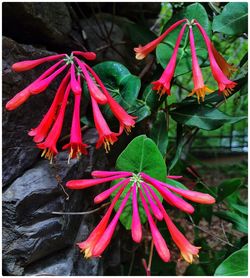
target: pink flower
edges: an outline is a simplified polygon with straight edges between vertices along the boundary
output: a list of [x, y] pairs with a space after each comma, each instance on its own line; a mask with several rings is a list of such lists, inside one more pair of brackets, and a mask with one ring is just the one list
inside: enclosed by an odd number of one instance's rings
[[148, 45], [143, 46], [139, 45], [136, 49], [135, 47], [134, 50], [136, 54], [136, 58], [137, 60], [141, 60], [145, 58], [148, 54], [152, 52], [165, 37], [178, 26], [187, 20], [185, 19], [178, 21], [172, 25], [160, 36], [156, 39], [147, 44]]
[[154, 85], [152, 89], [157, 91], [160, 95], [161, 96], [166, 93], [169, 95], [170, 95], [171, 81], [174, 75], [176, 64], [177, 56], [179, 47], [184, 33], [187, 25], [185, 23], [178, 36], [174, 49], [172, 56], [167, 66], [159, 80], [151, 83]]
[[30, 130], [29, 135], [34, 137], [33, 141], [37, 143], [42, 142], [46, 137], [50, 129], [52, 124], [56, 118], [57, 114], [65, 93], [65, 91], [68, 85], [70, 76], [70, 72], [68, 72], [68, 73], [64, 78], [59, 87], [57, 91], [54, 99], [48, 111], [40, 123], [36, 128]]
[[43, 63], [51, 61], [56, 60], [58, 59], [66, 56], [66, 54], [61, 54], [57, 55], [54, 55], [38, 59], [34, 60], [30, 60], [18, 62], [12, 65], [12, 70], [16, 72], [20, 72], [29, 70], [34, 68]]
[[[75, 91], [75, 101], [73, 115], [71, 130], [70, 138], [70, 142], [64, 146], [63, 147], [62, 149], [69, 149], [69, 159], [73, 158], [78, 157], [82, 154], [87, 154], [87, 145], [82, 142], [82, 137], [80, 121], [80, 111], [81, 97], [80, 76], [79, 76], [78, 81], [74, 80], [78, 83], [75, 83], [73, 86], [71, 82], [71, 88], [74, 87]], [[72, 76], [72, 72], [71, 70], [71, 74]], [[72, 81], [72, 77], [71, 75], [71, 79]]]
[[112, 237], [114, 232], [120, 216], [129, 198], [131, 193], [131, 189], [129, 189], [121, 203], [121, 204], [116, 214], [113, 219], [108, 226], [97, 242], [93, 250], [93, 255], [94, 257], [98, 256], [102, 256], [101, 255], [108, 245]]
[[75, 55], [77, 55], [81, 56], [86, 59], [89, 60], [95, 60], [96, 58], [96, 54], [93, 52], [86, 52], [76, 51], [71, 52]]
[[192, 68], [193, 76], [194, 88], [190, 94], [188, 95], [191, 96], [195, 94], [196, 94], [198, 102], [200, 102], [200, 98], [203, 102], [206, 94], [206, 93], [210, 93], [214, 91], [210, 89], [206, 86], [204, 84], [202, 73], [199, 65], [196, 53], [195, 44], [195, 42], [192, 28], [189, 28], [189, 32], [190, 46], [192, 57]]
[[216, 49], [212, 43], [211, 42], [211, 46], [213, 54], [217, 63], [224, 74], [229, 78], [231, 76], [233, 72], [237, 71], [237, 68], [227, 63], [225, 59], [223, 57]]
[[229, 96], [232, 92], [233, 88], [237, 85], [237, 83], [230, 80], [227, 77], [223, 72], [217, 63], [212, 49], [212, 44], [208, 36], [205, 31], [199, 23], [195, 20], [196, 25], [201, 33], [203, 37], [207, 47], [209, 56], [211, 70], [212, 70], [213, 77], [214, 77], [218, 84], [219, 90], [221, 92], [226, 96]]
[[133, 208], [132, 221], [131, 229], [132, 235], [133, 240], [138, 243], [141, 241], [142, 237], [142, 229], [141, 225], [139, 212], [138, 208], [137, 197], [137, 188], [138, 190], [136, 183], [134, 183], [132, 187], [132, 204]]
[[69, 97], [70, 89], [70, 85], [68, 85], [61, 105], [59, 113], [52, 128], [49, 133], [45, 141], [41, 143], [37, 144], [38, 148], [42, 149], [44, 150], [41, 156], [45, 156], [45, 158], [49, 159], [52, 164], [53, 157], [58, 153], [56, 146], [59, 137], [61, 133], [63, 122], [65, 112], [68, 98]]
[[119, 175], [114, 175], [110, 177], [103, 178], [97, 179], [92, 179], [74, 180], [68, 181], [65, 186], [71, 189], [83, 189], [94, 186], [98, 184], [99, 184], [111, 181], [118, 179], [123, 178], [130, 176], [130, 174], [117, 174]]
[[102, 104], [102, 105], [107, 103], [107, 99], [106, 97], [97, 86], [93, 81], [90, 76], [86, 68], [84, 63], [83, 63], [77, 58], [75, 58], [83, 73], [86, 80], [91, 97], [95, 99], [95, 100], [98, 104]]
[[106, 97], [111, 110], [115, 117], [119, 120], [120, 124], [120, 134], [122, 131], [124, 127], [125, 129], [125, 130], [128, 134], [131, 130], [131, 127], [134, 127], [136, 117], [130, 115], [122, 108], [120, 104], [115, 101], [110, 95], [100, 79], [96, 73], [87, 65], [86, 66], [87, 68], [91, 73], [94, 77], [101, 88]]
[[112, 145], [118, 140], [117, 137], [119, 135], [111, 131], [100, 110], [97, 103], [94, 98], [91, 98], [92, 104], [93, 114], [94, 118], [95, 126], [98, 132], [99, 136], [98, 143], [97, 141], [96, 147], [97, 149], [101, 147], [104, 143], [104, 147], [107, 154], [110, 150], [110, 145]]
[[29, 90], [32, 86], [34, 84], [49, 76], [50, 74], [54, 72], [57, 67], [63, 62], [61, 61], [60, 61], [58, 62], [52, 66], [47, 70], [38, 78], [20, 92], [13, 97], [12, 99], [7, 102], [6, 107], [7, 110], [14, 110], [24, 103], [32, 94], [33, 93]]
[[[100, 256], [108, 246], [114, 232], [119, 219], [132, 191], [132, 220], [131, 229], [132, 239], [136, 242], [140, 242], [142, 238], [142, 227], [140, 214], [140, 210], [143, 208], [147, 217], [151, 232], [154, 245], [159, 255], [165, 263], [170, 260], [170, 254], [168, 248], [152, 217], [151, 212], [160, 222], [164, 219], [173, 240], [180, 250], [183, 258], [191, 264], [193, 260], [193, 256], [198, 256], [199, 248], [192, 245], [180, 232], [173, 223], [167, 214], [157, 194], [161, 195], [164, 199], [168, 197], [168, 202], [174, 205], [178, 202], [180, 202], [178, 207], [183, 210], [180, 205], [187, 206], [186, 203], [182, 203], [183, 200], [172, 193], [168, 189], [190, 200], [205, 204], [211, 204], [215, 202], [214, 198], [207, 194], [176, 188], [155, 179], [144, 173], [134, 174], [130, 172], [122, 171], [93, 171], [92, 176], [101, 178], [70, 181], [65, 185], [69, 188], [74, 189], [83, 189], [92, 186], [111, 181], [120, 180], [118, 183], [107, 189], [95, 197], [94, 202], [99, 203], [107, 199], [112, 194], [116, 193], [109, 209], [101, 221], [91, 234], [88, 239], [78, 245], [85, 253], [85, 257]], [[112, 209], [120, 197], [126, 186], [126, 194], [113, 220], [108, 224]], [[140, 196], [142, 207], [139, 209], [138, 195]]]
[[78, 75], [78, 80], [76, 79], [75, 72], [75, 66], [72, 62], [70, 70], [71, 74], [71, 88], [73, 92], [77, 95], [81, 95], [82, 91], [81, 85], [80, 82], [80, 75]]
[[165, 241], [159, 231], [150, 213], [149, 209], [141, 191], [140, 192], [140, 197], [145, 211], [147, 216], [151, 231], [152, 235], [152, 238], [156, 249], [159, 255], [164, 262], [168, 262], [170, 259], [170, 255], [169, 250], [167, 246]]
[[93, 250], [96, 245], [96, 244], [100, 238], [103, 234], [107, 226], [113, 209], [117, 201], [120, 197], [126, 186], [126, 184], [124, 184], [119, 190], [118, 192], [111, 203], [111, 204], [107, 211], [102, 219], [96, 227], [91, 233], [87, 240], [77, 244], [81, 250], [81, 252], [85, 252], [84, 253], [85, 258], [89, 258], [93, 256]]

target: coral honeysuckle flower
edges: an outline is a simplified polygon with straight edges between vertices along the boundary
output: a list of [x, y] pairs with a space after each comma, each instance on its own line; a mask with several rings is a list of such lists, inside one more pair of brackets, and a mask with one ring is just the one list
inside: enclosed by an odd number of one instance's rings
[[237, 68], [227, 63], [227, 62], [223, 57], [216, 49], [212, 43], [211, 42], [212, 51], [214, 55], [216, 61], [219, 66], [224, 74], [225, 74], [229, 79], [233, 72], [237, 71]]
[[200, 247], [196, 247], [191, 244], [177, 228], [174, 224], [164, 208], [158, 197], [151, 188], [148, 188], [153, 197], [160, 209], [163, 215], [164, 219], [166, 223], [171, 236], [173, 240], [180, 250], [182, 256], [188, 263], [192, 263], [193, 261], [193, 256], [198, 256], [199, 251]]
[[42, 149], [44, 150], [42, 154], [42, 156], [44, 156], [50, 160], [50, 164], [51, 163], [54, 156], [58, 153], [56, 146], [59, 137], [62, 129], [64, 116], [70, 91], [70, 85], [68, 85], [61, 105], [60, 110], [51, 130], [50, 131], [44, 142], [37, 144], [38, 148]]
[[206, 94], [207, 93], [211, 93], [214, 91], [210, 89], [204, 84], [202, 73], [202, 72], [199, 65], [197, 55], [196, 56], [195, 42], [192, 28], [190, 25], [189, 32], [190, 46], [192, 58], [192, 68], [193, 78], [194, 88], [190, 94], [188, 95], [191, 96], [195, 94], [197, 95], [197, 99], [200, 104], [200, 98], [203, 102]]
[[[82, 142], [82, 137], [80, 121], [80, 113], [81, 95], [82, 91], [80, 85], [80, 76], [78, 76], [78, 81], [74, 80], [75, 84], [74, 83], [73, 87], [71, 82], [71, 88], [74, 87], [75, 91], [74, 97], [75, 99], [73, 115], [70, 137], [70, 142], [64, 146], [63, 147], [62, 149], [69, 149], [69, 159], [77, 157], [77, 158], [82, 154], [87, 154], [87, 145]], [[72, 82], [72, 78], [71, 76], [71, 80]]]
[[12, 65], [12, 70], [16, 72], [20, 72], [30, 70], [34, 68], [43, 63], [51, 61], [56, 60], [58, 59], [66, 56], [66, 54], [58, 54], [60, 55], [55, 55], [49, 56], [42, 58], [34, 60], [30, 60], [19, 62], [16, 63]]
[[93, 81], [90, 76], [86, 68], [85, 64], [81, 62], [78, 58], [75, 58], [83, 73], [86, 80], [91, 97], [95, 99], [95, 101], [99, 104], [105, 104], [107, 103], [107, 99], [106, 97], [97, 86]]
[[[95, 179], [72, 180], [67, 182], [66, 186], [71, 189], [83, 189], [103, 183], [117, 180], [119, 181], [95, 197], [94, 202], [99, 203], [105, 200], [117, 191], [113, 200], [105, 215], [97, 226], [86, 240], [78, 245], [87, 258], [92, 257], [101, 256], [104, 251], [107, 247], [113, 235], [120, 216], [132, 192], [132, 215], [131, 232], [133, 241], [140, 243], [142, 238], [142, 226], [138, 198], [140, 199], [148, 221], [152, 236], [152, 239], [157, 252], [164, 262], [170, 261], [170, 254], [167, 245], [156, 225], [153, 216], [160, 221], [164, 219], [173, 240], [180, 250], [182, 256], [187, 262], [192, 263], [194, 256], [198, 256], [199, 248], [192, 245], [180, 232], [169, 217], [157, 195], [156, 192], [164, 198], [167, 202], [176, 207], [189, 213], [193, 213], [193, 207], [177, 196], [176, 194], [192, 201], [204, 204], [212, 204], [216, 201], [211, 195], [188, 190], [180, 189], [157, 180], [144, 173], [135, 174], [131, 172], [123, 171], [93, 171], [92, 175]], [[112, 221], [108, 224], [111, 214], [115, 204], [123, 193], [126, 192], [125, 196], [120, 205]]]
[[[15, 63], [12, 67], [13, 70], [19, 72], [32, 69], [46, 62], [55, 61], [57, 62], [50, 67], [38, 78], [8, 101], [6, 105], [6, 110], [14, 110], [28, 100], [30, 96], [38, 94], [46, 90], [53, 80], [58, 77], [67, 67], [67, 72], [57, 90], [51, 106], [38, 126], [30, 130], [29, 135], [34, 137], [33, 140], [37, 145], [38, 148], [44, 149], [43, 155], [51, 161], [58, 152], [56, 148], [56, 144], [59, 138], [63, 121], [65, 108], [67, 103], [64, 100], [69, 98], [70, 89], [74, 96], [74, 108], [71, 127], [70, 142], [63, 147], [63, 149], [69, 149], [69, 159], [78, 157], [82, 154], [87, 154], [86, 145], [82, 142], [82, 138], [80, 120], [80, 109], [82, 90], [81, 80], [85, 80], [91, 97], [93, 110], [93, 115], [97, 130], [99, 134], [99, 139], [96, 145], [97, 149], [103, 145], [107, 153], [110, 149], [110, 145], [117, 141], [124, 129], [127, 133], [135, 124], [134, 117], [130, 115], [111, 97], [98, 76], [86, 63], [79, 59], [95, 60], [96, 56], [95, 52], [89, 52], [73, 51], [70, 56], [64, 54], [54, 55], [35, 60], [25, 61]], [[119, 121], [120, 127], [117, 133], [111, 131], [100, 110], [98, 104], [102, 105], [107, 104], [110, 108], [114, 115]]]
[[65, 91], [69, 82], [70, 75], [70, 71], [64, 78], [61, 83], [57, 91], [54, 99], [48, 111], [40, 123], [36, 128], [30, 130], [28, 134], [34, 137], [33, 140], [36, 143], [42, 142], [46, 137], [51, 127], [51, 126], [55, 119], [60, 105], [63, 99]]
[[96, 73], [86, 64], [87, 69], [89, 70], [96, 80], [98, 84], [101, 88], [103, 92], [107, 98], [108, 103], [111, 110], [114, 115], [118, 120], [120, 123], [121, 128], [121, 132], [123, 129], [123, 127], [128, 134], [131, 130], [131, 127], [134, 127], [136, 117], [130, 115], [122, 108], [120, 104], [115, 101], [110, 95], [100, 79]]
[[100, 238], [103, 234], [106, 229], [109, 220], [114, 207], [121, 195], [126, 185], [125, 183], [119, 190], [118, 192], [111, 203], [111, 204], [107, 211], [102, 219], [96, 227], [91, 233], [87, 240], [77, 244], [78, 246], [84, 254], [84, 257], [87, 258], [93, 257], [93, 250]]
[[38, 82], [49, 76], [50, 74], [54, 72], [57, 67], [63, 62], [61, 61], [58, 62], [52, 66], [47, 70], [38, 78], [25, 88], [14, 96], [11, 100], [8, 101], [6, 105], [6, 109], [10, 111], [13, 110], [14, 110], [24, 103], [32, 94], [32, 93], [30, 90], [31, 86], [37, 82]]
[[118, 134], [111, 131], [101, 112], [97, 103], [94, 98], [91, 98], [92, 104], [93, 114], [94, 118], [95, 126], [98, 132], [99, 136], [98, 143], [97, 141], [96, 147], [98, 150], [103, 144], [106, 152], [107, 154], [110, 150], [110, 145], [112, 145], [118, 140], [117, 138]]
[[137, 188], [136, 183], [134, 183], [132, 188], [132, 200], [133, 212], [132, 216], [131, 233], [132, 237], [134, 241], [138, 243], [141, 242], [142, 236], [142, 228], [139, 213], [137, 197]]
[[148, 54], [152, 52], [165, 37], [178, 26], [184, 22], [188, 20], [184, 19], [178, 21], [172, 25], [161, 35], [156, 39], [152, 41], [144, 46], [139, 45], [136, 49], [135, 47], [134, 50], [136, 54], [136, 58], [137, 60], [141, 60], [145, 58]]
[[208, 36], [205, 31], [199, 23], [195, 20], [195, 23], [202, 35], [206, 44], [208, 52], [210, 63], [211, 70], [214, 78], [217, 82], [218, 83], [219, 91], [223, 93], [226, 97], [230, 95], [231, 94], [233, 89], [237, 84], [237, 83], [230, 80], [227, 77], [223, 72], [220, 67], [217, 63], [212, 49], [212, 44]]
[[166, 92], [169, 96], [171, 94], [170, 90], [171, 86], [171, 81], [174, 75], [176, 64], [177, 56], [179, 47], [184, 33], [186, 28], [187, 24], [184, 24], [178, 36], [174, 49], [172, 56], [167, 66], [159, 80], [151, 83], [154, 85], [152, 89], [157, 91], [160, 95], [161, 96], [165, 94]]

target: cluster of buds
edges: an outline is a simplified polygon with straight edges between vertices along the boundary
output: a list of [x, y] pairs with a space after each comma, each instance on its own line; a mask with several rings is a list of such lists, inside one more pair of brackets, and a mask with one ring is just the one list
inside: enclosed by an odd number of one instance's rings
[[[143, 237], [142, 228], [139, 211], [139, 198], [146, 215], [151, 232], [154, 245], [159, 255], [164, 262], [170, 261], [170, 253], [165, 241], [157, 227], [155, 219], [160, 221], [164, 220], [172, 238], [175, 243], [180, 250], [182, 256], [187, 262], [192, 263], [194, 256], [198, 256], [199, 248], [191, 244], [181, 232], [177, 228], [167, 213], [159, 197], [160, 195], [169, 204], [189, 214], [194, 213], [194, 207], [180, 197], [183, 197], [194, 202], [204, 204], [213, 204], [216, 200], [208, 194], [193, 191], [185, 189], [181, 189], [162, 182], [142, 172], [135, 174], [131, 172], [119, 171], [92, 171], [93, 179], [75, 180], [68, 181], [66, 186], [71, 189], [83, 189], [107, 182], [118, 180], [120, 181], [94, 198], [94, 203], [97, 204], [107, 199], [112, 193], [116, 193], [107, 211], [102, 219], [86, 240], [77, 244], [84, 254], [86, 258], [100, 256], [106, 248], [110, 242], [116, 226], [121, 215], [129, 199], [132, 198], [132, 221], [131, 228], [132, 238], [136, 243], [140, 243]], [[123, 193], [124, 197], [113, 219], [109, 221], [113, 208]], [[168, 176], [169, 179], [176, 179], [181, 178], [178, 176]]]
[[[61, 133], [67, 104], [71, 91], [74, 96], [74, 109], [73, 113], [70, 137], [70, 142], [62, 147], [69, 150], [69, 159], [78, 157], [82, 154], [87, 154], [87, 145], [83, 143], [82, 136], [80, 118], [80, 110], [82, 95], [83, 82], [86, 82], [90, 96], [92, 105], [94, 122], [99, 135], [99, 138], [95, 148], [100, 148], [103, 144], [107, 153], [110, 149], [110, 145], [117, 141], [117, 137], [124, 131], [129, 132], [135, 123], [135, 117], [129, 115], [111, 96], [98, 76], [90, 66], [84, 62], [82, 58], [89, 60], [94, 60], [97, 55], [93, 52], [89, 52], [73, 51], [69, 57], [67, 54], [54, 55], [35, 60], [31, 60], [15, 63], [12, 67], [13, 71], [20, 72], [30, 70], [46, 62], [57, 61], [54, 65], [49, 68], [38, 78], [11, 99], [6, 105], [6, 110], [14, 110], [26, 101], [30, 96], [38, 94], [46, 90], [53, 80], [66, 70], [66, 73], [61, 82], [57, 90], [53, 101], [49, 109], [38, 126], [30, 130], [29, 135], [33, 137], [33, 141], [37, 144], [37, 147], [43, 150], [42, 156], [44, 156], [51, 161], [58, 152], [56, 145]], [[107, 104], [112, 112], [119, 122], [120, 126], [118, 132], [111, 131], [107, 123], [100, 110], [99, 105], [105, 105]]]
[[218, 91], [226, 97], [231, 95], [233, 88], [238, 84], [228, 79], [236, 68], [228, 64], [215, 48], [204, 29], [195, 19], [190, 22], [186, 19], [183, 19], [178, 21], [166, 30], [163, 34], [153, 41], [144, 46], [140, 46], [133, 49], [136, 53], [136, 59], [140, 60], [143, 59], [158, 46], [158, 44], [164, 40], [166, 36], [178, 26], [184, 23], [183, 27], [181, 29], [177, 38], [173, 52], [168, 64], [159, 80], [152, 82], [153, 86], [153, 90], [157, 90], [161, 97], [164, 94], [171, 95], [171, 82], [174, 76], [176, 65], [178, 50], [187, 26], [189, 27], [189, 37], [192, 60], [192, 68], [194, 88], [189, 96], [196, 94], [199, 102], [204, 100], [206, 93], [214, 92], [204, 84], [204, 82], [201, 69], [199, 65], [196, 53], [195, 41], [193, 31], [193, 27], [196, 26], [200, 32], [203, 38], [207, 48], [212, 74], [218, 85]]

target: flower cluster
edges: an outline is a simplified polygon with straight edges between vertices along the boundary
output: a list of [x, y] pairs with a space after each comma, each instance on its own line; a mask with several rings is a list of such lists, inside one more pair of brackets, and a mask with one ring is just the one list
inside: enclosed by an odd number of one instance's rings
[[[177, 228], [167, 213], [158, 196], [162, 196], [167, 203], [185, 212], [190, 214], [194, 212], [194, 207], [180, 197], [183, 197], [194, 202], [204, 204], [213, 204], [216, 200], [208, 194], [178, 188], [162, 182], [142, 172], [137, 174], [131, 172], [119, 171], [93, 171], [92, 175], [95, 179], [74, 180], [68, 181], [66, 186], [71, 189], [83, 189], [97, 185], [106, 182], [114, 181], [119, 179], [119, 182], [101, 193], [94, 198], [94, 203], [99, 203], [108, 198], [111, 194], [115, 192], [115, 196], [112, 201], [107, 211], [102, 219], [86, 240], [77, 244], [83, 253], [84, 252], [86, 258], [100, 256], [106, 248], [110, 242], [116, 226], [121, 215], [129, 199], [132, 198], [132, 220], [131, 229], [132, 239], [137, 243], [141, 242], [143, 234], [139, 211], [139, 199], [147, 217], [152, 236], [153, 243], [159, 255], [164, 262], [170, 261], [170, 253], [165, 241], [157, 228], [155, 219], [160, 221], [164, 220], [172, 238], [175, 243], [180, 250], [182, 256], [187, 262], [192, 263], [194, 256], [198, 256], [199, 248], [192, 245]], [[113, 219], [109, 222], [113, 208], [121, 196], [124, 196], [116, 213]], [[177, 176], [167, 176], [172, 179], [180, 178]]]
[[160, 42], [162, 42], [165, 37], [178, 26], [186, 22], [181, 29], [177, 38], [173, 52], [168, 64], [159, 80], [152, 82], [153, 86], [153, 90], [157, 90], [160, 95], [166, 94], [170, 95], [171, 86], [171, 82], [174, 76], [176, 65], [178, 50], [187, 26], [189, 27], [189, 37], [192, 60], [192, 68], [194, 88], [189, 96], [196, 94], [199, 102], [204, 100], [206, 93], [214, 92], [204, 84], [204, 82], [201, 69], [199, 65], [196, 53], [195, 41], [193, 31], [193, 26], [196, 26], [200, 32], [205, 42], [207, 48], [212, 74], [218, 85], [219, 93], [223, 93], [226, 97], [230, 95], [233, 89], [238, 84], [228, 79], [232, 72], [236, 70], [236, 68], [228, 64], [223, 57], [219, 54], [210, 40], [203, 27], [195, 19], [190, 22], [186, 19], [178, 21], [166, 30], [163, 34], [153, 41], [144, 46], [140, 46], [133, 49], [136, 53], [136, 59], [140, 60], [145, 58], [148, 54], [154, 50]]
[[[61, 133], [67, 104], [71, 91], [74, 96], [74, 108], [71, 127], [70, 140], [62, 149], [69, 149], [69, 159], [78, 157], [82, 154], [87, 154], [87, 145], [83, 143], [82, 138], [80, 119], [80, 110], [82, 95], [82, 90], [83, 82], [86, 82], [90, 96], [92, 105], [94, 122], [99, 135], [99, 138], [95, 148], [100, 148], [103, 144], [107, 153], [110, 149], [110, 145], [117, 141], [117, 137], [125, 130], [128, 133], [135, 124], [135, 117], [129, 115], [111, 96], [98, 76], [91, 67], [81, 59], [93, 60], [96, 58], [96, 54], [92, 52], [73, 51], [69, 57], [67, 54], [54, 55], [35, 60], [31, 60], [15, 63], [12, 67], [13, 71], [20, 72], [30, 70], [46, 62], [58, 61], [50, 67], [38, 78], [11, 99], [6, 105], [6, 110], [14, 110], [22, 104], [31, 96], [41, 93], [46, 90], [53, 80], [62, 73], [66, 72], [57, 90], [53, 101], [49, 109], [38, 126], [30, 130], [29, 135], [33, 137], [33, 141], [37, 144], [37, 147], [43, 150], [42, 156], [44, 156], [51, 161], [58, 152], [56, 145]], [[104, 105], [108, 104], [110, 109], [119, 122], [120, 126], [118, 133], [111, 131], [107, 123], [100, 110], [99, 105]]]

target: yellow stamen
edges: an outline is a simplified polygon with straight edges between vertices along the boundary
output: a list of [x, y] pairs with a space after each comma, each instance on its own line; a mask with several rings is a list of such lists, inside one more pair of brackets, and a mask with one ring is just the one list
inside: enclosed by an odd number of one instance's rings
[[92, 257], [92, 252], [90, 247], [86, 248], [84, 251], [83, 249], [84, 254], [84, 258], [88, 259], [88, 258]]
[[211, 94], [209, 93], [215, 92], [206, 86], [204, 86], [204, 87], [196, 89], [193, 89], [191, 93], [190, 92], [188, 96], [193, 96], [195, 94], [197, 95], [197, 99], [199, 104], [200, 104], [200, 99], [201, 99], [203, 103], [205, 98], [206, 93]]
[[53, 153], [50, 148], [45, 148], [42, 153], [41, 156], [42, 157], [43, 157], [49, 160], [51, 165], [53, 162]]

